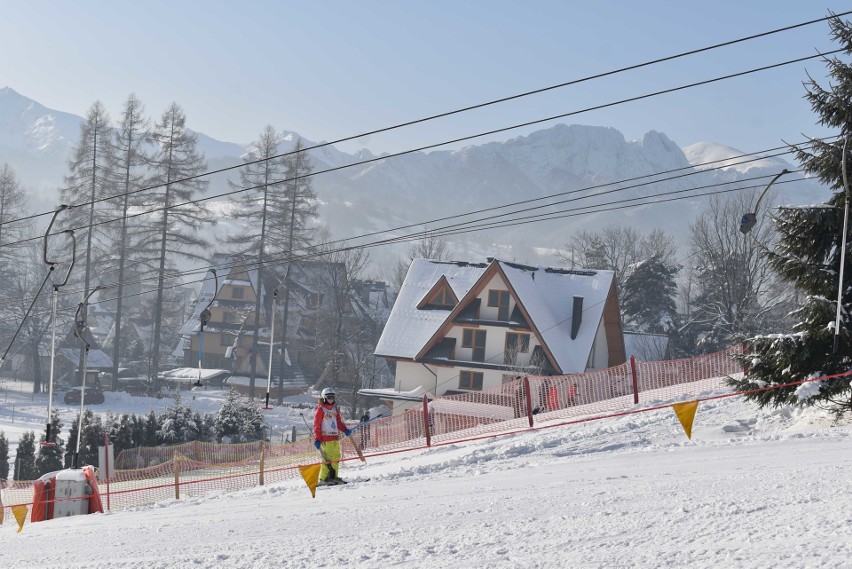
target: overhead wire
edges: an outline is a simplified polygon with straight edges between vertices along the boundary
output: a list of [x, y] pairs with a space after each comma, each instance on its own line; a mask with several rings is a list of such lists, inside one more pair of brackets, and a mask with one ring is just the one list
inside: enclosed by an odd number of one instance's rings
[[[294, 154], [318, 149], [427, 122], [523, 98], [646, 67], [753, 40], [788, 31], [852, 14], [851, 10], [770, 30], [670, 55], [556, 84], [447, 111], [336, 139], [307, 146], [296, 151], [287, 152], [205, 172], [195, 175], [177, 179], [168, 183], [157, 184], [75, 205], [84, 206], [162, 187], [171, 184], [177, 184], [207, 176], [222, 173], [271, 160], [276, 160]], [[44, 212], [4, 222], [0, 222], [0, 226], [9, 223], [33, 219], [53, 213]], [[830, 55], [841, 50], [826, 52], [820, 55]]]
[[[620, 100], [579, 110], [552, 116], [511, 126], [489, 131], [475, 135], [459, 138], [449, 141], [406, 151], [390, 155], [382, 156], [352, 164], [331, 168], [317, 172], [313, 172], [305, 176], [301, 176], [287, 180], [282, 180], [249, 188], [246, 188], [220, 195], [208, 197], [198, 200], [192, 200], [179, 204], [175, 204], [171, 206], [164, 206], [167, 208], [171, 207], [175, 208], [216, 198], [231, 194], [252, 190], [289, 181], [293, 181], [323, 173], [334, 171], [354, 166], [378, 161], [382, 161], [395, 156], [399, 156], [447, 145], [465, 141], [480, 137], [499, 133], [514, 129], [530, 126], [578, 114], [584, 112], [605, 108], [619, 104], [641, 100], [647, 98], [698, 86], [736, 77], [740, 77], [745, 75], [779, 67], [819, 57], [825, 57], [844, 50], [835, 50], [833, 51], [825, 52], [810, 56], [791, 60], [784, 62], [761, 67], [737, 73], [727, 75], [703, 81], [696, 82], [669, 89], [662, 90], [638, 96]], [[136, 193], [157, 187], [161, 187], [166, 184], [144, 188], [130, 192], [119, 194], [84, 204], [78, 204], [78, 206], [86, 205], [90, 205], [99, 201], [109, 200], [129, 194]], [[365, 134], [355, 136], [315, 146], [302, 149], [296, 152], [307, 151], [316, 148], [365, 136]], [[416, 121], [411, 121], [392, 127], [371, 132], [381, 132], [395, 128], [418, 122], [422, 122], [434, 118], [438, 118], [438, 114], [432, 118], [420, 119]], [[157, 208], [148, 211], [133, 215], [132, 217], [154, 213], [164, 208]], [[22, 244], [33, 239], [28, 239], [2, 245], [4, 246], [10, 246]], [[220, 171], [225, 171], [247, 166], [250, 163], [243, 163]], [[446, 116], [467, 110], [471, 109], [467, 108], [445, 113], [439, 116]], [[109, 221], [101, 222], [84, 228], [88, 228], [107, 223], [116, 221], [123, 218], [118, 218]], [[203, 173], [186, 179], [188, 180], [211, 174], [213, 172]], [[485, 106], [488, 104], [492, 104], [509, 99], [505, 98], [478, 106]], [[808, 23], [813, 23], [817, 21], [821, 21], [839, 16], [839, 14], [822, 19], [813, 21]], [[559, 85], [564, 86], [569, 84], [573, 84], [580, 81], [575, 81]], [[475, 228], [469, 228], [464, 231], [467, 232], [478, 230]], [[272, 159], [266, 158], [254, 162], [256, 163]], [[15, 221], [22, 221], [20, 220], [11, 220], [3, 223], [11, 223]], [[585, 206], [588, 207], [599, 207], [606, 204], [601, 204], [596, 206]], [[542, 90], [537, 90], [527, 94], [533, 94]], [[182, 180], [176, 180], [170, 183], [178, 183]], [[278, 155], [283, 156], [289, 154], [293, 154], [294, 152]], [[406, 238], [396, 238], [391, 242]], [[725, 44], [720, 44], [716, 47], [731, 43], [730, 41]], [[753, 37], [758, 37], [765, 34], [759, 34]], [[370, 247], [378, 245], [376, 244], [369, 244]], [[698, 51], [703, 51], [711, 48], [706, 48]], [[551, 88], [558, 88], [558, 86], [552, 86]], [[426, 231], [427, 234], [432, 233], [431, 231]], [[31, 217], [21, 219], [33, 219]], [[675, 58], [671, 57], [663, 60]], [[546, 88], [543, 90], [549, 90], [550, 88]], [[527, 95], [518, 95], [522, 97]], [[580, 200], [585, 198], [576, 198]], [[542, 207], [551, 207], [549, 205]], [[499, 206], [502, 208], [507, 206]], [[493, 224], [488, 227], [493, 227]], [[792, 27], [799, 27], [799, 25]], [[746, 41], [744, 39], [740, 41]]]
[[[662, 172], [653, 173], [635, 178], [626, 179], [629, 180], [647, 178], [652, 178], [667, 173], [679, 171], [686, 169], [692, 170], [690, 175], [696, 175], [714, 170], [721, 169], [758, 160], [762, 160], [777, 155], [761, 155], [751, 160], [744, 160], [740, 162], [734, 162], [738, 158], [761, 153], [750, 153], [718, 160], [710, 161], [703, 164], [697, 164]], [[423, 232], [418, 232], [411, 235], [399, 236], [381, 240], [374, 244], [370, 244], [369, 247], [401, 241], [407, 241], [417, 239], [424, 235], [432, 234], [435, 230], [433, 229], [428, 229]], [[207, 268], [188, 271], [166, 273], [164, 277], [169, 279], [194, 274], [206, 274]], [[560, 193], [555, 195], [562, 195], [574, 193], [587, 190], [587, 189], [619, 184], [626, 180], [622, 180], [605, 184], [601, 184]], [[159, 275], [152, 277], [140, 277], [138, 281], [125, 281], [125, 283], [140, 284], [143, 282], [159, 278]], [[649, 184], [643, 183], [617, 188], [612, 191], [621, 191]], [[710, 168], [698, 170], [696, 168], [709, 164], [718, 163], [719, 161], [723, 164], [714, 168]], [[669, 178], [664, 178], [652, 181], [654, 183], [661, 183], [673, 179], [684, 177], [685, 176], [676, 176]], [[414, 224], [403, 227], [423, 226], [434, 222], [432, 220]], [[340, 240], [323, 244], [324, 248], [333, 243], [346, 242], [350, 240]], [[459, 214], [450, 218], [463, 217], [477, 212], [469, 212], [466, 214]], [[385, 233], [389, 233], [397, 229], [393, 229], [373, 233], [368, 235]], [[579, 199], [592, 198], [600, 194], [593, 194]], [[495, 208], [487, 208], [479, 211], [487, 211], [491, 209], [498, 209], [505, 206], [499, 206]], [[272, 259], [271, 263], [285, 262], [276, 259]], [[323, 255], [335, 251], [324, 251], [319, 255]], [[587, 209], [595, 206], [585, 206], [579, 209]], [[737, 181], [740, 183], [748, 181], [748, 179], [744, 179]], [[536, 198], [528, 201], [537, 201], [544, 198]], [[547, 204], [539, 207], [550, 207], [551, 204]], [[776, 154], [781, 155], [789, 153], [789, 151]], [[364, 235], [352, 238], [357, 239], [364, 237]], [[607, 211], [613, 209], [617, 208], [608, 208]], [[114, 287], [118, 284], [107, 286]], [[310, 256], [318, 256], [315, 253]], [[70, 290], [68, 294], [74, 293]], [[735, 182], [725, 182], [728, 183], [737, 183]], [[222, 269], [227, 267], [219, 267]]]
[[[508, 227], [540, 221], [545, 221], [642, 206], [759, 188], [760, 185], [731, 188], [713, 192], [623, 205], [617, 205], [634, 201], [687, 192], [692, 192], [702, 189], [742, 183], [754, 180], [769, 178], [770, 175], [756, 177], [707, 185], [702, 187], [685, 189], [613, 201], [602, 204], [593, 204], [559, 212], [551, 212], [518, 220], [514, 219], [494, 224], [453, 228], [429, 229], [401, 236], [390, 237], [370, 243], [343, 247], [330, 251], [325, 250], [302, 253], [297, 255], [271, 256], [262, 265], [249, 261], [239, 261], [213, 267], [220, 271], [229, 268], [239, 267], [249, 269], [272, 266], [285, 263], [303, 261], [325, 256], [331, 253], [373, 248], [394, 243], [409, 242], [428, 236], [440, 236], [458, 235], [498, 227]], [[207, 274], [209, 268], [169, 274], [166, 278], [173, 280], [179, 276], [187, 276], [193, 274]], [[203, 281], [204, 278], [168, 286], [166, 288], [176, 288]], [[156, 289], [148, 290], [123, 296], [123, 298], [152, 294]], [[157, 279], [157, 275], [129, 283], [138, 284]], [[103, 291], [118, 287], [117, 283], [102, 286]], [[776, 184], [796, 183], [801, 180], [787, 180]], [[116, 297], [101, 300], [101, 302], [115, 301]], [[577, 211], [591, 208], [603, 208], [590, 211]], [[81, 292], [72, 290], [67, 293], [69, 295]]]
[[[313, 177], [319, 175], [402, 156], [508, 131], [583, 113], [673, 92], [779, 67], [844, 51], [840, 49], [832, 51], [820, 53], [779, 63], [675, 87], [616, 101], [514, 125], [424, 146], [383, 156], [329, 168], [294, 177], [277, 180], [254, 186], [183, 202], [150, 209], [129, 215], [97, 222], [93, 224], [72, 228], [75, 231], [92, 228], [122, 220], [151, 214], [168, 209], [175, 209], [189, 205], [193, 205], [223, 197]], [[0, 245], [0, 247], [16, 245], [41, 239], [40, 235]], [[71, 207], [81, 207], [87, 204], [80, 204]], [[118, 196], [114, 196], [107, 199], [114, 199]]]

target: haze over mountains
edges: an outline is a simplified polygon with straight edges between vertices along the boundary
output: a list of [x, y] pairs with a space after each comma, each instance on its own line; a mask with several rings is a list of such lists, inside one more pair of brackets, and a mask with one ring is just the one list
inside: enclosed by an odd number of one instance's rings
[[[784, 168], [796, 168], [778, 157], [737, 165], [726, 163], [722, 170], [705, 170], [720, 165], [700, 166], [708, 161], [725, 160], [743, 153], [726, 145], [703, 142], [682, 149], [662, 132], [649, 131], [639, 140], [627, 141], [616, 128], [558, 124], [527, 135], [453, 150], [409, 154], [380, 160], [366, 149], [353, 155], [329, 146], [311, 151], [315, 172], [350, 165], [343, 169], [316, 175], [312, 180], [320, 201], [320, 218], [335, 238], [350, 238], [372, 232], [416, 223], [405, 233], [480, 218], [503, 221], [502, 213], [571, 199], [551, 209], [538, 209], [523, 215], [570, 209], [555, 220], [535, 223], [524, 222], [508, 227], [447, 237], [456, 257], [476, 259], [488, 254], [527, 263], [554, 263], [548, 252], [561, 247], [577, 229], [595, 230], [608, 225], [628, 225], [644, 231], [659, 227], [686, 242], [690, 222], [706, 201], [700, 197], [630, 208], [616, 202], [679, 190], [696, 189], [689, 196], [721, 188], [698, 189], [706, 185], [774, 175]], [[33, 212], [51, 211], [58, 203], [58, 188], [62, 186], [72, 148], [77, 141], [82, 117], [47, 108], [7, 87], [0, 89], [0, 163], [9, 162], [29, 194]], [[793, 173], [784, 179], [800, 181], [775, 186], [775, 203], [803, 204], [825, 201], [829, 192], [814, 182]], [[210, 170], [237, 164], [250, 145], [219, 141], [198, 132], [198, 148], [205, 156]], [[570, 194], [456, 220], [423, 224], [431, 220], [564, 193]], [[690, 176], [647, 184], [659, 176], [616, 185], [607, 184], [673, 170], [675, 175], [698, 172]], [[212, 176], [209, 195], [229, 192], [225, 175]], [[300, 134], [283, 130], [280, 152], [290, 150]], [[373, 249], [376, 260], [390, 259], [405, 249]], [[233, 229], [227, 218], [211, 231], [219, 233]], [[591, 206], [614, 211], [580, 212], [575, 208]], [[768, 178], [742, 184], [766, 186]], [[114, 119], [121, 109], [109, 109]], [[236, 182], [236, 170], [226, 174]], [[193, 109], [186, 109], [190, 126]], [[315, 145], [309, 138], [303, 138], [304, 145]], [[160, 110], [149, 110], [156, 119]]]

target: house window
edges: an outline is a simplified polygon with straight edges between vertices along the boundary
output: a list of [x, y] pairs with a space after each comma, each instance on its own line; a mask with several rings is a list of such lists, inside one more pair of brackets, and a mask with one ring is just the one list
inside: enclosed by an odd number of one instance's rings
[[481, 391], [483, 387], [483, 372], [461, 371], [459, 377], [459, 389]]
[[228, 334], [220, 334], [220, 346], [232, 346], [234, 342], [235, 337]]
[[468, 348], [472, 348], [472, 361], [484, 361], [485, 357], [485, 353], [486, 331], [468, 328], [463, 330], [462, 347]]
[[529, 345], [530, 335], [525, 333], [520, 333], [508, 332], [506, 336], [506, 353], [527, 353], [529, 350]]
[[498, 320], [503, 321], [507, 321], [509, 318], [509, 300], [510, 296], [508, 291], [504, 290], [488, 290], [488, 307], [498, 307]]
[[243, 299], [244, 297], [244, 289], [242, 288], [235, 287], [231, 289], [231, 298], [234, 299]]
[[230, 324], [234, 324], [241, 323], [237, 315], [231, 312], [224, 312], [223, 317], [223, 322]]
[[452, 295], [446, 287], [442, 287], [441, 289], [437, 291], [435, 295], [432, 299], [430, 303], [431, 305], [445, 307], [453, 307], [455, 303], [454, 302]]

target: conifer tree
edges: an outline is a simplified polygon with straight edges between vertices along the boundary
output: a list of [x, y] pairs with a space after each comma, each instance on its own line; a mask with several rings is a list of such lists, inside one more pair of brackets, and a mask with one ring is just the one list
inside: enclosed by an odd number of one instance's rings
[[215, 424], [216, 435], [219, 442], [234, 443], [256, 441], [265, 439], [267, 428], [264, 417], [257, 404], [238, 394], [235, 390], [231, 390], [226, 400], [220, 408]]
[[[100, 415], [94, 415], [90, 409], [85, 409], [83, 414], [82, 435], [80, 438], [80, 444], [77, 465], [82, 466], [88, 464], [97, 464], [98, 458], [98, 447], [103, 445], [104, 439], [104, 428]], [[77, 443], [77, 437], [79, 421], [79, 413], [71, 426], [69, 433], [68, 448], [68, 452], [72, 453], [78, 452]]]
[[[269, 232], [270, 254], [280, 257], [291, 258], [298, 252], [310, 246], [313, 241], [316, 228], [313, 224], [317, 215], [317, 197], [312, 187], [311, 177], [313, 166], [308, 154], [304, 151], [301, 139], [298, 139], [292, 151], [285, 158], [285, 177], [284, 192], [278, 191], [271, 194], [271, 209], [274, 213]], [[290, 299], [290, 280], [291, 272], [288, 266], [283, 268], [284, 274], [278, 276], [283, 278], [284, 301], [283, 305], [282, 342], [285, 350], [287, 346], [287, 339]], [[279, 361], [279, 405], [283, 404], [283, 389], [280, 389], [283, 381], [286, 363], [286, 358], [282, 357]], [[254, 396], [253, 390], [249, 392], [250, 397]]]
[[149, 206], [155, 211], [146, 220], [147, 229], [139, 232], [140, 238], [139, 248], [145, 252], [145, 259], [155, 265], [158, 277], [156, 300], [154, 306], [154, 324], [152, 355], [152, 372], [155, 378], [155, 388], [159, 387], [158, 375], [160, 359], [160, 348], [162, 341], [162, 320], [164, 312], [164, 293], [167, 282], [166, 267], [178, 257], [190, 259], [206, 260], [208, 242], [198, 232], [204, 224], [214, 224], [214, 219], [205, 204], [197, 201], [206, 191], [208, 184], [206, 180], [196, 177], [207, 169], [203, 156], [197, 152], [197, 137], [185, 127], [186, 118], [183, 109], [174, 102], [164, 113], [152, 132], [155, 150], [151, 163], [154, 174], [148, 184], [160, 186], [146, 194]]
[[63, 460], [64, 454], [64, 441], [58, 436], [63, 426], [56, 408], [52, 408], [50, 423], [51, 424], [50, 435], [50, 441], [46, 440], [45, 433], [40, 436], [40, 442], [45, 443], [53, 443], [46, 445], [40, 445], [36, 459], [35, 464], [39, 476], [54, 471], [61, 470], [64, 466]]
[[140, 442], [139, 446], [148, 447], [154, 447], [159, 445], [162, 440], [159, 435], [161, 428], [159, 417], [152, 408], [144, 419], [144, 430], [143, 437]]
[[16, 450], [16, 454], [13, 477], [14, 480], [34, 480], [39, 476], [35, 464], [35, 436], [33, 430], [22, 434]]
[[66, 187], [61, 190], [62, 203], [73, 207], [65, 212], [60, 219], [64, 228], [74, 229], [78, 246], [77, 259], [83, 270], [83, 298], [87, 296], [91, 289], [92, 279], [109, 269], [109, 263], [104, 262], [112, 239], [109, 233], [114, 227], [106, 221], [113, 218], [114, 212], [110, 202], [102, 201], [114, 195], [115, 189], [113, 171], [115, 157], [109, 116], [101, 101], [96, 101], [88, 111], [86, 120], [81, 125], [80, 136], [69, 164], [69, 173], [65, 180]]
[[[852, 297], [849, 287], [849, 274], [852, 267], [851, 247], [847, 246], [845, 263], [846, 271], [842, 288], [840, 339], [838, 352], [834, 353], [833, 341], [838, 289], [844, 208], [848, 196], [842, 176], [842, 160], [846, 158], [848, 171], [852, 175], [852, 162], [849, 157], [852, 143], [848, 145], [846, 156], [842, 156], [843, 144], [852, 137], [852, 65], [847, 61], [852, 54], [852, 23], [834, 17], [830, 22], [832, 39], [841, 45], [844, 54], [826, 60], [831, 80], [826, 89], [810, 78], [805, 84], [806, 96], [818, 118], [818, 123], [837, 130], [840, 137], [833, 142], [813, 139], [808, 144], [791, 146], [805, 171], [816, 176], [835, 192], [823, 207], [780, 208], [775, 217], [780, 242], [773, 251], [767, 253], [770, 264], [780, 277], [795, 286], [805, 298], [802, 306], [794, 314], [798, 321], [789, 334], [753, 337], [748, 342], [748, 351], [739, 359], [749, 370], [743, 379], [728, 382], [736, 389], [744, 390], [777, 385], [845, 372], [852, 367], [850, 316]], [[797, 404], [824, 406], [838, 418], [852, 410], [852, 393], [848, 376], [763, 391], [746, 395], [761, 406]]]
[[9, 445], [4, 432], [0, 430], [0, 482], [6, 481], [8, 479], [9, 471]]
[[669, 334], [675, 327], [676, 317], [675, 299], [677, 288], [675, 280], [679, 267], [666, 265], [659, 256], [655, 256], [630, 266], [625, 280], [622, 304], [625, 325], [636, 331], [647, 333]]
[[278, 157], [279, 136], [269, 124], [260, 136], [256, 144], [243, 158], [247, 165], [240, 169], [240, 184], [229, 183], [233, 190], [242, 190], [233, 197], [237, 205], [232, 216], [237, 220], [244, 222], [245, 230], [229, 236], [228, 242], [236, 248], [237, 255], [250, 259], [256, 259], [257, 267], [257, 287], [251, 339], [250, 384], [250, 393], [254, 394], [258, 352], [257, 347], [261, 308], [261, 291], [264, 281], [268, 227], [274, 216], [270, 195], [283, 192], [283, 185], [272, 185], [285, 179], [285, 166], [283, 158]]
[[139, 194], [138, 190], [144, 186], [145, 169], [149, 160], [145, 149], [150, 140], [148, 121], [142, 104], [132, 93], [126, 101], [118, 127], [114, 132], [115, 169], [116, 185], [119, 190], [114, 206], [120, 220], [113, 245], [113, 253], [117, 260], [117, 270], [112, 281], [116, 283], [116, 307], [114, 323], [112, 354], [113, 364], [111, 389], [115, 388], [122, 351], [124, 347], [122, 333], [124, 284], [127, 279], [127, 264], [133, 250], [133, 244], [130, 237], [138, 226], [136, 219], [127, 217], [132, 207], [140, 204], [143, 198]]
[[122, 451], [134, 447], [134, 422], [129, 414], [124, 413], [116, 420], [111, 422], [109, 433], [110, 444], [114, 447], [114, 451], [116, 455]]

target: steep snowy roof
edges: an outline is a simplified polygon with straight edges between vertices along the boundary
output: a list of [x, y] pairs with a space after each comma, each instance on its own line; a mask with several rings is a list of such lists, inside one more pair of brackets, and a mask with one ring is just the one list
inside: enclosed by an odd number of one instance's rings
[[[523, 267], [515, 264], [497, 261], [530, 317], [531, 323], [539, 332], [563, 373], [585, 372], [587, 362], [604, 309], [606, 300], [614, 278], [614, 272], [602, 270], [590, 271], [565, 271], [553, 269]], [[575, 338], [571, 340], [573, 303], [575, 295], [583, 298], [581, 323]]]
[[[530, 317], [530, 323], [540, 334], [562, 372], [567, 373], [584, 371], [614, 278], [613, 271], [577, 271], [527, 266], [496, 260], [489, 264], [477, 264], [414, 260], [411, 266], [375, 351], [376, 355], [413, 359], [440, 328], [452, 311], [431, 308], [427, 310], [417, 309], [418, 304], [443, 275], [461, 300], [476, 284], [491, 264], [497, 264], [505, 275], [509, 285], [517, 295], [517, 299]], [[583, 297], [582, 321], [575, 338], [571, 340], [573, 303], [574, 296]]]
[[451, 311], [438, 309], [422, 310], [417, 309], [418, 304], [440, 278], [444, 276], [458, 298], [462, 298], [472, 287], [482, 274], [487, 265], [481, 264], [468, 264], [417, 259], [411, 263], [408, 272], [376, 348], [374, 352], [378, 355], [413, 359], [416, 355], [444, 322]]

